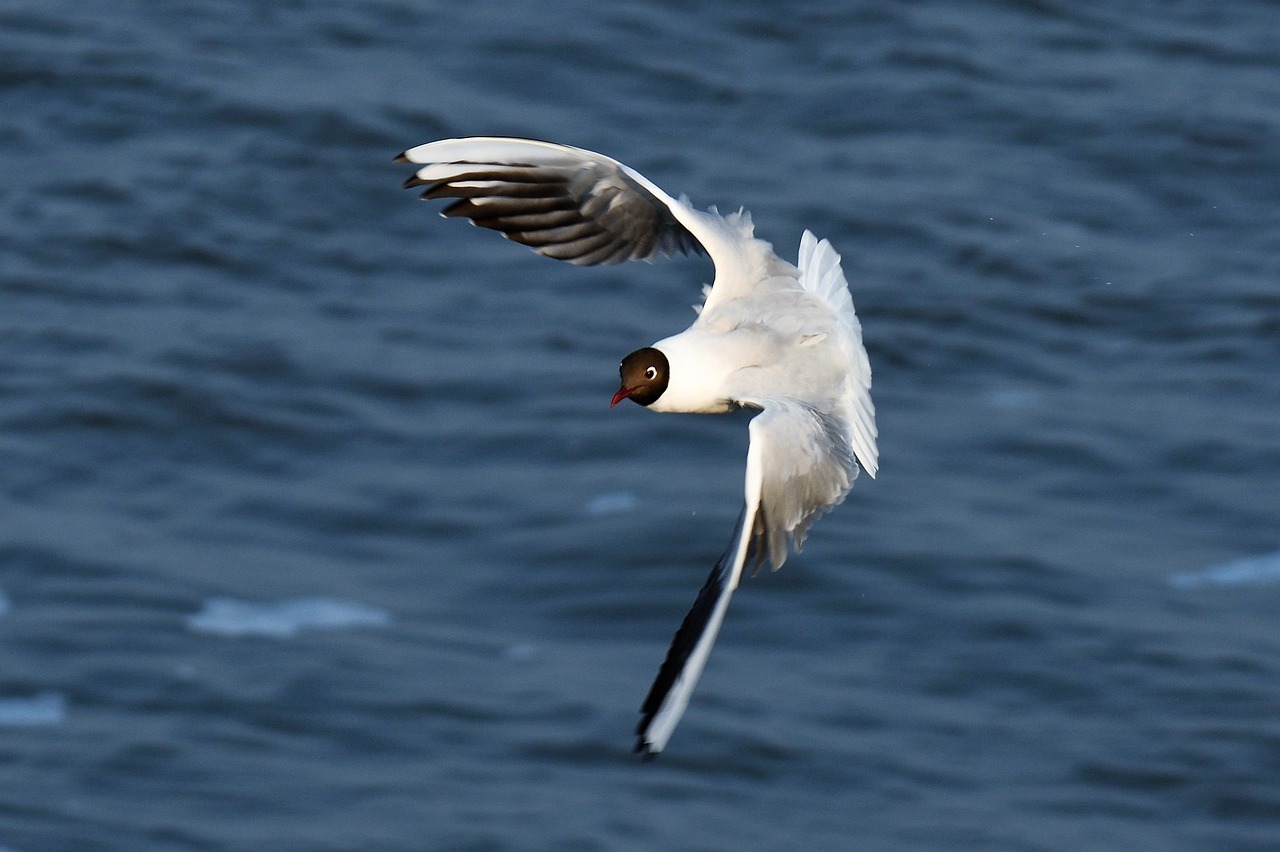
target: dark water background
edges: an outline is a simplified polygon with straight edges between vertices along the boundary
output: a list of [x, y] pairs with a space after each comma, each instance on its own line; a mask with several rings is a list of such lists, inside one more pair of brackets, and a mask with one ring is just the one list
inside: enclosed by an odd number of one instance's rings
[[[1280, 836], [1280, 6], [1270, 2], [477, 3], [9, 0], [0, 5], [0, 839], [3, 850], [1277, 850]], [[746, 437], [743, 419], [663, 416], [608, 404], [621, 354], [684, 327], [709, 268], [698, 260], [586, 270], [548, 261], [415, 202], [391, 156], [414, 143], [465, 133], [517, 133], [606, 151], [697, 203], [752, 209], [761, 234], [789, 257], [808, 226], [843, 252], [874, 370], [883, 470], [816, 526], [804, 555], [743, 587], [690, 711], [661, 760], [644, 766], [627, 754], [639, 701], [737, 513]]]

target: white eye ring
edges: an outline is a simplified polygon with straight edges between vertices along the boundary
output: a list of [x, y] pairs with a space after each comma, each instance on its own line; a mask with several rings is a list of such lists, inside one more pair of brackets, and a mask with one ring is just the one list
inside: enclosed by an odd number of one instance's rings
[[645, 372], [645, 377], [647, 380], [651, 380], [655, 379], [657, 375], [657, 369], [653, 366], [649, 366]]

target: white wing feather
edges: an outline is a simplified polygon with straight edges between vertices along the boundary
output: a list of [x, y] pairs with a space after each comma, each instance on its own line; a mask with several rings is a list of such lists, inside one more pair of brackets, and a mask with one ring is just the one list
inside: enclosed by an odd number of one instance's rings
[[838, 255], [827, 240], [819, 240], [807, 229], [802, 236], [798, 261], [802, 286], [825, 301], [835, 313], [848, 368], [844, 389], [838, 406], [846, 424], [849, 443], [858, 460], [873, 479], [878, 471], [877, 429], [875, 423], [875, 410], [871, 398], [871, 368], [863, 343], [861, 327]]

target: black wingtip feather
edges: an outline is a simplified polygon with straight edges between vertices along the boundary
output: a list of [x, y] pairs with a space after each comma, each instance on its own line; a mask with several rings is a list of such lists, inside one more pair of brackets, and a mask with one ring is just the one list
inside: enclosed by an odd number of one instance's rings
[[[722, 559], [715, 565], [674, 637], [665, 659], [641, 707], [643, 716], [636, 730], [637, 735], [643, 736], [665, 698], [677, 679], [710, 618], [725, 579], [724, 570], [726, 560]], [[637, 751], [645, 746], [642, 740], [637, 747]]]
[[717, 561], [676, 633], [663, 663], [641, 707], [642, 718], [636, 729], [637, 741], [634, 752], [645, 753], [647, 759], [656, 756], [656, 752], [649, 750], [646, 735], [663, 702], [682, 672], [711, 618], [717, 602], [724, 592], [746, 516], [745, 508], [740, 515], [728, 548]]
[[[701, 244], [656, 197], [614, 164], [587, 159], [579, 162], [571, 158], [559, 163], [477, 163], [464, 160], [453, 161], [457, 170], [445, 170], [441, 179], [425, 180], [414, 174], [403, 183], [403, 188], [425, 188], [422, 199], [457, 199], [442, 210], [444, 217], [466, 217], [481, 226], [502, 232], [515, 241], [525, 243], [543, 255], [579, 265], [613, 264], [632, 259], [649, 260], [657, 255], [706, 254]], [[576, 212], [576, 219], [593, 221], [609, 235], [605, 240], [573, 240], [551, 247], [538, 237], [522, 239], [522, 234], [560, 227], [574, 220], [516, 222], [507, 220], [555, 209]], [[394, 157], [396, 163], [424, 164], [410, 159], [411, 148]]]

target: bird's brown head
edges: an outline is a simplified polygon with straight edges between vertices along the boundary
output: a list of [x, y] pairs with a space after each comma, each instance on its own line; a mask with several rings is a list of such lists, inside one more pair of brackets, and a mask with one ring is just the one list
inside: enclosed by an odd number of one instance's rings
[[643, 406], [648, 406], [657, 400], [667, 388], [669, 381], [669, 363], [667, 357], [660, 350], [650, 347], [645, 347], [631, 353], [622, 360], [619, 370], [621, 379], [621, 386], [612, 399], [611, 408], [624, 399], [629, 399]]

